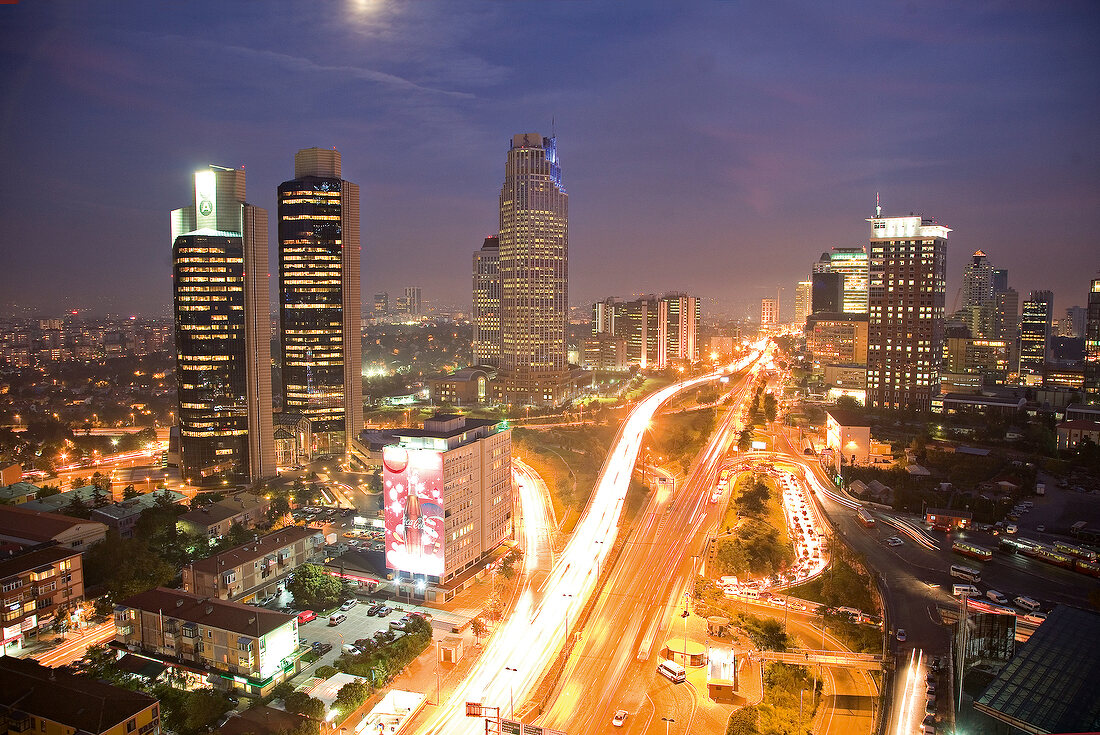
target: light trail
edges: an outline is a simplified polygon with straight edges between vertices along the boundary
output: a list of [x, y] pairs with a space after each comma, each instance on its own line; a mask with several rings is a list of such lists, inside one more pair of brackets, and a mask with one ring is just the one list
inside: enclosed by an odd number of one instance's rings
[[[662, 404], [678, 392], [717, 379], [721, 371], [677, 382], [643, 399], [634, 409], [623, 425], [601, 472], [592, 496], [566, 547], [556, 561], [542, 599], [536, 601], [534, 592], [528, 589], [523, 592], [512, 615], [496, 631], [461, 685], [419, 732], [446, 735], [484, 733], [484, 719], [465, 717], [465, 702], [479, 702], [488, 706], [504, 707], [512, 697], [520, 703], [526, 699], [554, 658], [565, 644], [567, 633], [575, 634], [573, 626], [595, 588], [597, 571], [606, 560], [616, 538], [619, 519], [636, 458], [653, 415]], [[726, 371], [741, 371], [760, 356], [757, 351], [727, 367]]]
[[899, 711], [894, 730], [894, 735], [908, 735], [916, 730], [913, 718], [915, 703], [921, 699], [920, 695], [925, 679], [922, 666], [924, 652], [920, 649], [913, 649], [905, 673], [905, 686], [903, 692], [902, 705]]

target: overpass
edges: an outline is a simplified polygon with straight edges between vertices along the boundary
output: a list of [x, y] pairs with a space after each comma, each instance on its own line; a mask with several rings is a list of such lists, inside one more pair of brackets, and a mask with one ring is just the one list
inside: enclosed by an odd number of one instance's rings
[[788, 652], [762, 651], [752, 654], [754, 658], [764, 660], [796, 665], [812, 665], [816, 664], [866, 670], [877, 670], [883, 667], [882, 655], [824, 650], [794, 649]]

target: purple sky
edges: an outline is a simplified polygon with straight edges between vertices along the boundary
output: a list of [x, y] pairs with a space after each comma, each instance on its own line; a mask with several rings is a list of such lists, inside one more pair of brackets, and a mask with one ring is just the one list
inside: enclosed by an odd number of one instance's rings
[[571, 212], [570, 302], [648, 291], [687, 290], [725, 309], [786, 287], [785, 299], [823, 249], [865, 243], [876, 191], [887, 214], [924, 213], [951, 227], [948, 306], [952, 306], [965, 256], [980, 247], [1020, 291], [1053, 288], [1059, 308], [1085, 302], [1089, 279], [1100, 266], [1100, 7], [1093, 2], [726, 3], [610, 2], [191, 2], [25, 3], [0, 8], [0, 149], [6, 173], [0, 181], [0, 302], [45, 310], [80, 307], [119, 313], [167, 314], [171, 302], [169, 211], [189, 202], [191, 171], [208, 163], [247, 167], [250, 202], [274, 210], [276, 184], [293, 176], [293, 152], [308, 145], [335, 146], [343, 153], [344, 176], [362, 185], [363, 296], [418, 284], [432, 303], [469, 304], [471, 254], [496, 227], [496, 203], [511, 134], [556, 130]]

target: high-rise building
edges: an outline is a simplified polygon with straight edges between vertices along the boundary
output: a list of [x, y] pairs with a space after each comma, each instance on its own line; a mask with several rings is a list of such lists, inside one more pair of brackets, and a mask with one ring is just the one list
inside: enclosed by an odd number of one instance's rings
[[245, 202], [245, 170], [214, 167], [194, 174], [194, 203], [172, 212], [173, 266], [181, 463], [182, 478], [191, 485], [241, 483], [276, 474], [272, 417], [267, 212]]
[[499, 238], [495, 236], [485, 237], [482, 248], [474, 253], [473, 260], [472, 325], [473, 329], [472, 340], [473, 362], [477, 364], [495, 366], [499, 364], [501, 349], [501, 286], [499, 268]]
[[388, 315], [390, 311], [389, 300], [389, 295], [386, 291], [379, 293], [375, 293], [373, 299], [373, 312], [374, 316], [379, 317]]
[[1091, 280], [1087, 304], [1087, 318], [1085, 336], [1085, 376], [1084, 389], [1087, 393], [1090, 402], [1100, 402], [1100, 276]]
[[555, 138], [532, 134], [518, 134], [513, 137], [507, 157], [505, 177], [499, 200], [499, 269], [501, 284], [501, 353], [498, 391], [503, 402], [521, 404], [554, 404], [565, 400], [569, 389], [562, 387], [566, 377], [566, 325], [568, 306], [568, 196], [563, 185]]
[[993, 334], [994, 313], [996, 305], [994, 283], [994, 271], [983, 251], [976, 250], [965, 268], [962, 288], [964, 319], [974, 338], [990, 338]]
[[825, 271], [818, 271], [811, 274], [811, 313], [839, 313], [843, 311], [843, 295], [844, 279], [842, 274]]
[[406, 306], [406, 312], [411, 316], [421, 316], [423, 312], [421, 288], [411, 286], [404, 289], [404, 295]]
[[996, 339], [1014, 344], [1019, 332], [1019, 293], [1011, 287], [996, 292], [993, 314], [993, 334]]
[[867, 315], [851, 313], [834, 313], [822, 312], [808, 317], [806, 325], [807, 348], [812, 356], [812, 368], [815, 373], [821, 373], [828, 365], [856, 365], [863, 366], [867, 365], [869, 324]]
[[693, 362], [699, 360], [699, 348], [697, 334], [698, 324], [701, 318], [700, 298], [679, 293], [661, 295], [648, 295], [626, 302], [613, 297], [594, 303], [592, 329], [593, 336], [612, 335], [625, 341], [625, 362], [644, 368], [664, 369], [674, 362]]
[[1024, 382], [1040, 382], [1047, 359], [1050, 341], [1053, 335], [1053, 293], [1049, 291], [1032, 291], [1028, 299], [1024, 302], [1020, 327], [1020, 352], [1019, 373]]
[[995, 293], [1008, 290], [1008, 269], [992, 269], [992, 282], [994, 294]]
[[778, 299], [767, 297], [761, 300], [761, 327], [766, 329], [774, 327], [778, 325], [778, 307], [779, 309]]
[[355, 437], [363, 427], [360, 262], [359, 185], [341, 179], [341, 156], [336, 149], [307, 148], [295, 154], [295, 178], [278, 186], [280, 285], [280, 326], [282, 353], [283, 411], [310, 418], [317, 454], [342, 454], [347, 451], [348, 437]]
[[812, 313], [812, 280], [805, 280], [798, 283], [796, 287], [794, 303], [795, 310], [794, 323], [800, 325], [805, 325], [806, 318]]
[[842, 311], [846, 313], [868, 313], [868, 303], [869, 264], [867, 250], [863, 247], [833, 247], [830, 256], [830, 272], [842, 275]]
[[503, 423], [448, 414], [438, 414], [425, 421], [423, 429], [403, 429], [395, 431], [396, 442], [382, 449], [387, 568], [395, 570], [401, 593], [431, 601], [449, 601], [463, 586], [456, 581], [463, 573], [483, 565], [484, 559], [511, 535], [512, 526], [511, 430]]
[[912, 215], [897, 217], [874, 217], [868, 219], [872, 227], [869, 251], [870, 266], [867, 395], [869, 406], [876, 408], [930, 409], [933, 391], [938, 390], [943, 349], [946, 288], [946, 252], [949, 229], [932, 219]]
[[1083, 307], [1075, 305], [1066, 308], [1065, 316], [1061, 321], [1058, 332], [1060, 337], [1084, 338], [1086, 329], [1088, 311], [1087, 307]]

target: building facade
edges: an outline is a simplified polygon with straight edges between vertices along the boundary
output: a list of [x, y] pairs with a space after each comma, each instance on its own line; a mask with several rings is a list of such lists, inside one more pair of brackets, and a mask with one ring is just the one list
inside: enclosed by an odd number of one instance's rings
[[257, 607], [160, 587], [140, 593], [117, 603], [114, 610], [115, 631], [114, 646], [154, 660], [183, 672], [198, 682], [219, 688], [238, 687], [255, 696], [265, 696], [278, 683], [297, 674], [299, 658], [306, 652], [298, 643], [297, 617]]
[[869, 324], [867, 314], [841, 313], [824, 313], [812, 314], [806, 321], [807, 348], [812, 356], [813, 371], [817, 373], [823, 371], [826, 365], [867, 365]]
[[363, 425], [361, 329], [359, 186], [341, 178], [341, 155], [336, 149], [308, 148], [295, 154], [295, 178], [278, 186], [281, 373], [284, 411], [310, 418], [317, 454], [343, 455], [346, 451], [347, 437], [354, 437]]
[[824, 271], [817, 271], [811, 275], [811, 313], [827, 312], [832, 313], [838, 313], [843, 311], [844, 297], [844, 279], [841, 274]]
[[996, 305], [993, 274], [993, 269], [985, 253], [977, 249], [964, 269], [962, 290], [965, 319], [973, 337], [978, 338], [993, 338], [993, 324]]
[[1049, 344], [1053, 333], [1053, 293], [1049, 291], [1033, 291], [1024, 303], [1020, 326], [1020, 362], [1019, 371], [1022, 382], [1041, 382], [1048, 355]]
[[0, 562], [0, 588], [2, 592], [2, 651], [4, 655], [16, 655], [21, 651], [27, 636], [33, 635], [35, 640], [55, 628], [62, 630], [69, 628], [70, 617], [84, 600], [84, 584], [81, 552], [57, 545], [47, 545], [28, 550]]
[[698, 325], [702, 315], [700, 298], [679, 293], [659, 295], [647, 295], [626, 302], [613, 296], [593, 305], [592, 316], [592, 342], [586, 342], [585, 350], [593, 350], [590, 356], [593, 361], [608, 366], [600, 369], [624, 369], [609, 366], [620, 364], [617, 344], [599, 339], [606, 336], [621, 338], [625, 349], [625, 366], [633, 365], [645, 369], [664, 369], [675, 363], [696, 362], [699, 358]]
[[1100, 402], [1100, 276], [1091, 280], [1088, 297], [1085, 339], [1085, 369], [1084, 389], [1088, 396], [1090, 402]]
[[801, 281], [797, 284], [795, 292], [795, 306], [794, 323], [798, 325], [804, 325], [808, 316], [812, 313], [812, 280]]
[[325, 541], [322, 531], [301, 526], [288, 526], [256, 540], [189, 564], [182, 569], [182, 586], [185, 591], [204, 597], [245, 603], [261, 600], [275, 593], [278, 587], [294, 570], [323, 553]]
[[501, 401], [505, 403], [543, 405], [556, 403], [561, 396], [559, 385], [566, 376], [566, 325], [568, 305], [568, 197], [562, 179], [555, 138], [532, 134], [518, 134], [513, 137], [507, 157], [505, 176], [499, 200], [499, 269], [501, 288], [501, 349], [499, 387]]
[[869, 218], [872, 230], [869, 249], [870, 269], [867, 397], [870, 407], [916, 410], [930, 410], [932, 394], [939, 388], [944, 334], [946, 287], [946, 253], [949, 228], [919, 216]]
[[472, 322], [472, 348], [474, 364], [495, 366], [499, 366], [501, 349], [501, 286], [499, 266], [500, 249], [498, 236], [485, 237], [482, 248], [473, 255]]
[[275, 475], [276, 470], [273, 446], [268, 271], [267, 212], [245, 202], [245, 170], [213, 168], [194, 174], [194, 204], [172, 211], [173, 271], [181, 457], [181, 472], [186, 483], [194, 485], [237, 484]]
[[778, 299], [766, 297], [761, 300], [761, 306], [760, 319], [761, 327], [765, 329], [777, 327], [779, 320], [779, 303]]
[[833, 247], [829, 258], [829, 272], [840, 274], [842, 280], [841, 310], [846, 313], [868, 313], [869, 261], [866, 248], [861, 247]]
[[395, 430], [396, 442], [383, 448], [383, 469], [387, 567], [394, 570], [403, 593], [431, 601], [448, 601], [483, 564], [484, 560], [512, 534], [511, 430], [497, 422], [439, 413], [424, 422], [424, 428]]

